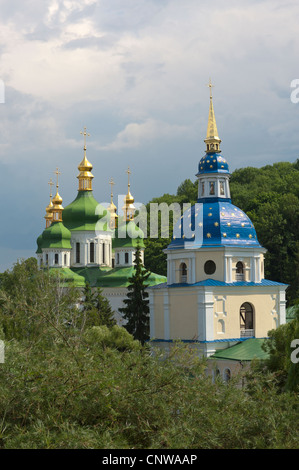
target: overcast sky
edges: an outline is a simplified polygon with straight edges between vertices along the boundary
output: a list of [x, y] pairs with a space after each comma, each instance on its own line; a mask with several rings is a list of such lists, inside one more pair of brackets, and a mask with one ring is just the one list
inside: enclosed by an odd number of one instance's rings
[[94, 196], [99, 202], [110, 201], [109, 179], [113, 176], [115, 199], [127, 190], [127, 166], [131, 168], [131, 191], [137, 202], [147, 203], [151, 198], [167, 193], [174, 194], [182, 181], [189, 178], [194, 182], [199, 160], [204, 154], [210, 92], [206, 86], [211, 76], [213, 85], [214, 106], [223, 155], [227, 158], [231, 170], [247, 166], [259, 167], [279, 161], [295, 161], [299, 155], [299, 105], [291, 101], [291, 81], [299, 77], [299, 36], [298, 31], [299, 1], [255, 0], [42, 0], [0, 0], [0, 78], [5, 88], [5, 102], [0, 104], [1, 222], [0, 247], [0, 272], [9, 267], [19, 258], [35, 255], [37, 236], [43, 231], [45, 208], [49, 200], [48, 181], [58, 166], [61, 172], [59, 191], [65, 208], [76, 196], [78, 183], [78, 165], [83, 155], [83, 140], [80, 132], [85, 125], [90, 135], [87, 144], [87, 157], [94, 166]]

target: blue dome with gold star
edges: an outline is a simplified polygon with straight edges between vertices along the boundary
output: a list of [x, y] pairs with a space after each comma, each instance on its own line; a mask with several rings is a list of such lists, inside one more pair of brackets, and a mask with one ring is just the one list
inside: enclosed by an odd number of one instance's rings
[[220, 144], [213, 105], [210, 82], [210, 105], [206, 141], [206, 153], [199, 162], [197, 176], [199, 180], [199, 197], [197, 203], [185, 211], [178, 222], [174, 225], [173, 238], [167, 249], [192, 249], [220, 247], [260, 247], [255, 229], [249, 217], [240, 209], [231, 203], [228, 179], [230, 175], [228, 164], [225, 158], [221, 155]]
[[229, 174], [229, 169], [228, 164], [225, 158], [219, 153], [210, 153], [202, 157], [198, 165], [198, 172], [197, 176], [204, 173], [218, 173]]
[[219, 247], [223, 246], [246, 247], [260, 247], [254, 226], [250, 219], [243, 211], [226, 200], [222, 201], [220, 199], [202, 203], [198, 202], [189, 209], [185, 211], [183, 215], [174, 227], [173, 234], [173, 238], [167, 249], [197, 249], [203, 247]]

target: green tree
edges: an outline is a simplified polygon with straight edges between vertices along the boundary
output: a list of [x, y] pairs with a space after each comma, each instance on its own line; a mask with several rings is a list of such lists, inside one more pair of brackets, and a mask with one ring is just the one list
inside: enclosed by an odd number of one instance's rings
[[82, 325], [85, 329], [91, 326], [97, 326], [106, 325], [107, 327], [111, 327], [117, 323], [114, 317], [114, 314], [108, 299], [102, 294], [103, 290], [100, 288], [98, 288], [93, 292], [90, 285], [87, 281], [83, 291], [82, 312]]
[[264, 348], [269, 354], [269, 359], [264, 362], [263, 364], [270, 372], [275, 373], [279, 386], [284, 390], [293, 391], [299, 391], [299, 373], [298, 362], [292, 360], [292, 355], [294, 346], [291, 345], [294, 340], [299, 340], [299, 303], [298, 305], [296, 315], [296, 317], [288, 323], [281, 325], [276, 329], [269, 332], [269, 338], [265, 340]]
[[12, 269], [4, 272], [1, 279], [0, 298], [0, 323], [7, 339], [22, 339], [26, 338], [34, 341], [38, 338], [43, 337], [43, 342], [50, 338], [42, 334], [51, 324], [51, 331], [60, 334], [59, 331], [65, 330], [69, 324], [73, 324], [76, 317], [76, 306], [79, 296], [79, 292], [71, 286], [66, 290], [63, 280], [56, 270], [38, 270], [37, 264], [34, 258], [29, 259], [17, 262]]
[[125, 307], [118, 309], [123, 314], [124, 318], [127, 322], [124, 326], [130, 334], [132, 334], [134, 338], [138, 340], [143, 344], [149, 339], [149, 305], [148, 294], [146, 291], [147, 286], [146, 282], [150, 274], [150, 272], [145, 269], [142, 263], [140, 246], [138, 246], [135, 253], [135, 261], [134, 272], [129, 281], [127, 297], [124, 301]]

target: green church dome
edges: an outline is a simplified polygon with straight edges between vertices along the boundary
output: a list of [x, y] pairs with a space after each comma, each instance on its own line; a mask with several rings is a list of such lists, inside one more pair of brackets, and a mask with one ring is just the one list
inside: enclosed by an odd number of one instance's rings
[[43, 235], [44, 234], [42, 234], [37, 238], [36, 243], [37, 241], [37, 247], [36, 254], [41, 254], [42, 252]]
[[107, 210], [95, 200], [91, 191], [78, 191], [78, 194], [75, 200], [64, 209], [63, 214], [63, 223], [69, 230], [84, 231], [91, 231], [100, 230], [109, 231], [108, 216], [102, 223], [99, 223], [102, 218], [108, 214]]
[[127, 222], [120, 222], [119, 227], [115, 229], [115, 236], [112, 243], [113, 249], [120, 248], [137, 247], [138, 245], [142, 248], [144, 248], [144, 241], [143, 243], [144, 234], [142, 230], [136, 225], [134, 221]]
[[62, 222], [52, 222], [51, 226], [45, 229], [42, 235], [42, 241], [41, 248], [54, 248], [71, 249], [71, 242], [70, 244], [71, 236], [71, 232], [66, 228]]

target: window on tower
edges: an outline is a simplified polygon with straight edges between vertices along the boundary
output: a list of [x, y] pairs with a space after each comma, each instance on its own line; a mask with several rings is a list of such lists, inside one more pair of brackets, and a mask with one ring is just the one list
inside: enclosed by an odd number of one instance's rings
[[210, 275], [214, 274], [216, 270], [216, 265], [214, 261], [210, 260], [208, 260], [204, 265], [204, 270], [205, 274]]
[[210, 182], [209, 185], [209, 194], [211, 195], [215, 195], [215, 184], [214, 182]]
[[59, 262], [59, 258], [57, 253], [56, 253], [54, 258], [54, 262], [56, 266]]
[[236, 281], [239, 282], [244, 281], [245, 279], [244, 266], [242, 262], [240, 260], [236, 265]]
[[102, 243], [102, 261], [104, 265], [106, 263], [105, 254], [105, 245], [106, 244]]
[[94, 242], [91, 242], [90, 245], [90, 263], [94, 263], [95, 259], [95, 246]]
[[186, 283], [187, 281], [187, 267], [186, 262], [185, 264], [184, 262], [180, 264], [180, 282], [182, 283]]
[[254, 337], [255, 332], [254, 331], [254, 316], [253, 307], [250, 303], [246, 302], [241, 305], [240, 310], [240, 336], [243, 337]]
[[221, 197], [223, 195], [225, 195], [224, 186], [224, 182], [222, 181], [220, 181], [220, 193]]
[[80, 263], [80, 244], [78, 241], [76, 244], [76, 263]]
[[128, 264], [129, 262], [129, 254], [127, 253], [125, 253], [125, 264]]

